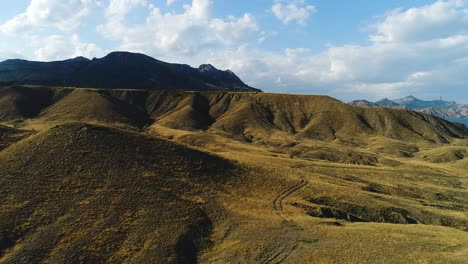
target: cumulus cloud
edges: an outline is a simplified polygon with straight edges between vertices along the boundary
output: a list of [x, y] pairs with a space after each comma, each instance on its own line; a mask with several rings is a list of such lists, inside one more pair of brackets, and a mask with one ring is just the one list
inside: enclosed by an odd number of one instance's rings
[[147, 0], [109, 0], [109, 4], [105, 10], [105, 15], [107, 20], [105, 24], [97, 26], [97, 31], [102, 35], [109, 38], [114, 39], [118, 39], [125, 35], [127, 30], [124, 20], [125, 16], [129, 13], [135, 8], [141, 6], [148, 6]]
[[283, 24], [288, 24], [292, 22], [295, 22], [301, 25], [305, 25], [307, 20], [312, 13], [316, 11], [316, 6], [310, 5], [304, 0], [286, 1], [280, 0], [270, 9], [276, 17], [281, 20]]
[[30, 30], [36, 27], [50, 27], [58, 29], [62, 31], [70, 31], [78, 27], [82, 22], [85, 17], [89, 15], [93, 7], [97, 5], [96, 1], [92, 0], [32, 0], [24, 13], [19, 14], [6, 22], [0, 26], [0, 31], [10, 34], [13, 34], [25, 31]]
[[126, 15], [132, 9], [137, 6], [146, 6], [148, 1], [144, 0], [109, 0], [109, 5], [106, 10], [106, 14], [108, 17], [115, 18], [119, 18], [119, 19]]
[[44, 38], [37, 36], [33, 36], [30, 38], [33, 43], [38, 47], [34, 53], [36, 60], [43, 61], [47, 61], [60, 60], [82, 56], [89, 58], [98, 57], [103, 55], [104, 51], [94, 43], [87, 43], [81, 41], [78, 35], [74, 34], [70, 36], [66, 35], [54, 35], [48, 36]]
[[256, 39], [256, 33], [259, 29], [255, 18], [251, 15], [247, 13], [239, 17], [230, 16], [226, 18], [218, 18], [212, 17], [212, 1], [208, 0], [193, 0], [190, 5], [185, 5], [183, 12], [177, 13], [171, 13], [163, 12], [159, 7], [149, 6], [150, 12], [144, 24], [129, 26], [122, 22], [124, 18], [121, 16], [118, 24], [112, 17], [108, 17], [108, 22], [104, 25], [98, 26], [98, 30], [102, 35], [121, 41], [120, 49], [136, 51], [148, 53], [160, 57], [169, 54], [175, 59], [180, 60], [176, 57], [187, 57], [208, 49], [220, 49], [248, 42], [252, 39]]
[[[437, 96], [442, 87], [452, 87], [444, 91], [463, 92], [466, 78], [464, 73], [468, 68], [466, 62], [467, 42], [448, 48], [440, 43], [440, 39], [422, 43], [383, 44], [368, 46], [349, 45], [329, 48], [321, 53], [315, 54], [305, 49], [286, 49], [282, 54], [260, 51], [253, 55], [248, 49], [225, 57], [228, 61], [224, 62], [225, 67], [231, 67], [242, 75], [246, 81], [256, 85], [261, 88], [278, 91], [299, 92], [330, 93], [341, 98], [364, 98], [377, 99], [381, 97], [393, 97], [424, 92], [424, 94]], [[281, 86], [274, 83], [279, 74], [281, 78]], [[217, 57], [222, 62], [223, 56]]]
[[387, 13], [382, 21], [372, 26], [376, 33], [370, 34], [370, 40], [374, 42], [413, 42], [430, 40], [435, 39], [448, 38], [455, 35], [464, 34], [468, 33], [468, 10], [464, 0], [449, 0], [447, 1], [438, 1], [432, 4], [403, 11], [399, 9]]

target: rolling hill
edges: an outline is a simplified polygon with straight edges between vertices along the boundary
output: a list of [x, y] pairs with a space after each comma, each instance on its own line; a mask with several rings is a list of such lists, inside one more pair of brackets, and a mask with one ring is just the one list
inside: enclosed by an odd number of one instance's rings
[[[136, 262], [151, 259], [157, 262], [192, 262], [205, 245], [211, 226], [209, 217], [201, 205], [183, 197], [189, 195], [210, 196], [209, 186], [216, 186], [230, 179], [229, 170], [235, 167], [227, 161], [165, 141], [104, 127], [75, 123], [55, 127], [19, 143], [1, 153], [0, 166], [2, 173], [0, 198], [3, 202], [0, 218], [1, 262], [89, 262], [98, 263], [106, 260], [115, 262], [128, 261]], [[22, 247], [3, 254], [8, 249], [14, 247], [18, 242]]]
[[250, 92], [196, 91], [165, 91], [122, 89], [87, 89], [13, 85], [0, 88], [0, 263], [110, 263], [457, 263], [465, 263], [468, 256], [468, 190], [468, 128], [431, 115], [404, 109], [355, 107], [327, 96], [290, 95]]
[[260, 91], [245, 84], [231, 70], [221, 71], [208, 64], [202, 65], [198, 68], [193, 68], [187, 65], [166, 63], [142, 54], [123, 52], [113, 52], [102, 58], [90, 60], [82, 57], [62, 61], [46, 62], [38, 62], [14, 59], [0, 62], [0, 83], [7, 84], [19, 84], [53, 86], [67, 86], [93, 88], [118, 88], [168, 90], [209, 90], [232, 91]]

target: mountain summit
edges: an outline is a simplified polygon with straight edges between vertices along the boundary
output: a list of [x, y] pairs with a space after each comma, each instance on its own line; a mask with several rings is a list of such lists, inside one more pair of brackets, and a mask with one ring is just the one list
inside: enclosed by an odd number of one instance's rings
[[95, 58], [91, 60], [83, 57], [79, 57], [62, 61], [44, 62], [38, 62], [22, 60], [7, 60], [0, 63], [0, 83], [53, 86], [67, 86], [93, 88], [117, 88], [140, 89], [169, 90], [202, 90], [225, 91], [246, 91], [259, 92], [260, 90], [251, 87], [246, 84], [230, 70], [222, 71], [209, 64], [204, 64], [197, 68], [193, 68], [188, 65], [163, 62], [143, 54], [124, 52], [113, 52], [102, 58]]

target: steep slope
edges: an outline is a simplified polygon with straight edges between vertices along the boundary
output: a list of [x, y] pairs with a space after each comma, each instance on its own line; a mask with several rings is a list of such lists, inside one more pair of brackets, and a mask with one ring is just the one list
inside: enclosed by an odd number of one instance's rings
[[145, 112], [130, 104], [109, 96], [102, 92], [91, 90], [78, 89], [74, 90], [51, 106], [41, 111], [39, 117], [48, 121], [65, 121], [69, 120], [74, 121], [93, 121], [105, 123], [118, 123], [133, 126], [142, 126], [148, 122], [147, 117]]
[[0, 259], [1, 263], [36, 262], [87, 262], [100, 263], [104, 261], [140, 263], [150, 261], [160, 263], [194, 263], [200, 250], [207, 245], [211, 227], [211, 221], [202, 204], [195, 202], [194, 198], [210, 200], [211, 189], [232, 178], [234, 166], [225, 160], [169, 142], [119, 130], [77, 123], [72, 123], [53, 128], [14, 145], [0, 153]]
[[[249, 141], [263, 142], [277, 134], [302, 138], [324, 140], [341, 140], [362, 143], [362, 135], [373, 136], [381, 136], [405, 140], [423, 140], [433, 142], [446, 142], [454, 138], [464, 138], [467, 134], [467, 130], [444, 120], [406, 110], [354, 108], [330, 97], [268, 94], [204, 93], [162, 93], [154, 92], [149, 95], [147, 104], [150, 117], [155, 120], [155, 124], [181, 129], [207, 129], [212, 132], [234, 137]], [[194, 97], [198, 98], [198, 105], [194, 109], [193, 104]], [[191, 121], [194, 125], [190, 128]]]
[[429, 115], [407, 110], [387, 109], [380, 108], [370, 109], [363, 108], [358, 110], [364, 114], [367, 123], [380, 134], [390, 138], [408, 141], [423, 139], [438, 143], [447, 143], [454, 138], [466, 138], [468, 130], [455, 124], [449, 122], [440, 118]]
[[31, 89], [27, 87], [14, 86], [12, 87], [0, 87], [0, 121], [12, 120], [24, 118], [29, 118], [37, 116], [41, 110], [49, 105], [53, 102], [52, 98], [58, 90], [42, 89]]
[[29, 136], [34, 133], [31, 131], [26, 131], [12, 128], [0, 125], [0, 151], [17, 142]]
[[46, 62], [33, 62], [21, 60], [8, 60], [0, 63], [0, 83], [8, 83], [53, 86], [68, 86], [92, 88], [123, 88], [132, 89], [139, 88], [159, 90], [211, 90], [234, 91], [261, 91], [248, 86], [231, 71], [221, 71], [210, 65], [202, 65], [198, 68], [193, 68], [187, 65], [166, 63], [142, 54], [123, 52], [113, 52], [102, 58], [90, 60], [80, 57], [64, 61]]

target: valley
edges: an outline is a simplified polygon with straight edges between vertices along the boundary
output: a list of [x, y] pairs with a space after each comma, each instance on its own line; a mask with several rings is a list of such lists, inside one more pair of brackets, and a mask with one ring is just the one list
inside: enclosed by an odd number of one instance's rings
[[0, 87], [0, 263], [37, 262], [61, 263], [65, 261], [101, 263], [315, 263], [466, 263], [468, 255], [468, 128], [428, 114], [403, 109], [354, 107], [330, 97], [246, 92], [202, 91], [160, 91], [136, 89], [86, 89], [16, 85]]

